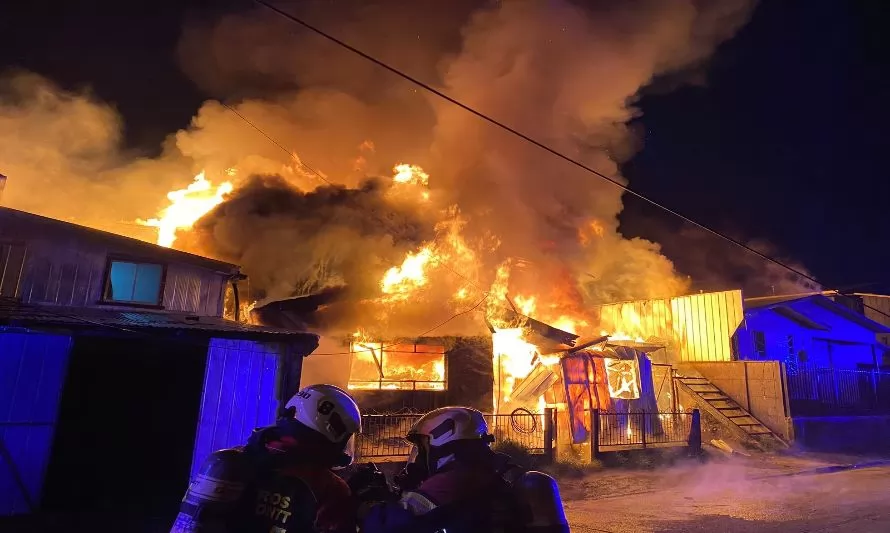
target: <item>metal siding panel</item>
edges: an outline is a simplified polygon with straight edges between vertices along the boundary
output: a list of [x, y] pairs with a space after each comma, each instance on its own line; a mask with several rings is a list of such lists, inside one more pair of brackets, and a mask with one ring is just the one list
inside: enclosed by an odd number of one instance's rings
[[[71, 339], [66, 336], [11, 333], [0, 333], [0, 437], [5, 445], [33, 503], [38, 505], [48, 463], [64, 378], [66, 372]], [[26, 500], [13, 476], [8, 464], [0, 459], [0, 515], [20, 514], [28, 511]]]
[[243, 444], [254, 429], [274, 422], [278, 404], [275, 392], [278, 372], [277, 353], [260, 343], [250, 341], [211, 339], [192, 467], [192, 476], [209, 454], [216, 450]]
[[709, 310], [708, 328], [710, 333], [708, 345], [708, 361], [719, 361], [723, 359], [723, 353], [721, 340], [722, 330], [721, 326], [725, 321], [721, 309], [720, 294], [708, 294], [706, 298]]
[[691, 352], [692, 360], [697, 361], [702, 361], [702, 345], [704, 340], [703, 329], [701, 326], [701, 316], [702, 314], [700, 298], [692, 296], [686, 298], [688, 305], [689, 327], [691, 328], [693, 341], [691, 346], [692, 348]]
[[719, 356], [717, 360], [723, 361], [727, 361], [731, 360], [731, 355], [728, 340], [731, 336], [729, 329], [729, 316], [728, 295], [725, 293], [718, 293], [715, 297], [719, 318], [716, 345], [719, 351]]
[[688, 299], [684, 298], [678, 298], [674, 301], [676, 305], [675, 314], [675, 318], [678, 322], [679, 331], [682, 340], [681, 344], [680, 357], [682, 361], [688, 361], [692, 360], [690, 347], [693, 342], [692, 334], [689, 328]]

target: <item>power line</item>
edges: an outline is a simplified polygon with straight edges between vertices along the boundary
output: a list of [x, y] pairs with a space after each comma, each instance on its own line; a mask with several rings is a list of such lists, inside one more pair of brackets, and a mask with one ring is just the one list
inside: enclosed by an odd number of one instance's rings
[[[455, 314], [429, 329], [415, 336], [415, 338], [421, 338], [444, 326], [453, 320], [463, 315], [470, 313], [476, 309], [489, 298], [491, 292], [486, 292], [482, 298], [471, 307]], [[349, 355], [355, 352], [343, 352], [321, 353], [313, 352], [313, 355], [321, 355], [325, 356], [336, 355]], [[379, 347], [378, 349], [383, 350], [395, 346], [401, 343], [394, 343]]]
[[334, 187], [334, 184], [323, 176], [320, 172], [305, 164], [300, 157], [294, 154], [274, 138], [261, 129], [239, 112], [231, 106], [223, 102], [219, 103], [226, 108], [250, 126], [283, 151], [288, 154], [289, 157], [297, 162], [300, 166], [309, 171], [317, 177], [328, 184]]
[[698, 222], [634, 190], [611, 177], [493, 118], [406, 73], [291, 14], [263, 0], [254, 0], [255, 3], [268, 9], [276, 14], [309, 30], [396, 75], [410, 82], [489, 123], [579, 168], [588, 172], [670, 214], [709, 233], [736, 245], [809, 281], [821, 285], [819, 281], [805, 273], [757, 250], [719, 231]]

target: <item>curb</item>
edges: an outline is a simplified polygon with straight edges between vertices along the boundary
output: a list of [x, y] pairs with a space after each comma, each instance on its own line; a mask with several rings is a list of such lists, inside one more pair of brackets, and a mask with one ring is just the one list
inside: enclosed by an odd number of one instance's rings
[[788, 477], [814, 475], [825, 474], [851, 470], [871, 468], [881, 466], [890, 465], [890, 460], [876, 460], [868, 462], [844, 465], [834, 465], [796, 472], [777, 474], [760, 477], [756, 479], [764, 479], [780, 477]]

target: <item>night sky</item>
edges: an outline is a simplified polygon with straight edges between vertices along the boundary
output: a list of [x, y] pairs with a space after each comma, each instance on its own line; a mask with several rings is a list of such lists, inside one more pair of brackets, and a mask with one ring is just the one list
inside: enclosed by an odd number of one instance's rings
[[[745, 240], [769, 240], [783, 256], [804, 265], [827, 286], [874, 292], [890, 289], [890, 244], [884, 239], [890, 227], [885, 209], [890, 193], [887, 166], [890, 73], [888, 37], [881, 35], [890, 20], [880, 0], [769, 0], [759, 5], [750, 22], [735, 38], [721, 47], [708, 66], [703, 84], [669, 90], [660, 82], [641, 96], [642, 118], [638, 120], [645, 144], [641, 152], [623, 168], [633, 188], [694, 219]], [[217, 1], [94, 2], [4, 2], [0, 8], [0, 69], [18, 67], [37, 72], [72, 90], [89, 86], [100, 99], [113, 103], [125, 119], [128, 148], [150, 155], [169, 132], [186, 126], [206, 96], [180, 72], [173, 55], [184, 18]], [[666, 253], [686, 272], [694, 274], [725, 249], [653, 208], [631, 199], [622, 217], [623, 231], [663, 241]], [[685, 253], [694, 246], [700, 253]]]

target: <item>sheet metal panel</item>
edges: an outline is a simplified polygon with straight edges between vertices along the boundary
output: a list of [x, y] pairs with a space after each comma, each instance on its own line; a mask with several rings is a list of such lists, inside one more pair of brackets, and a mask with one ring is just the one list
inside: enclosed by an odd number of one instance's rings
[[225, 281], [222, 276], [213, 272], [177, 264], [170, 264], [168, 268], [164, 296], [164, 308], [173, 311], [193, 312], [205, 316], [222, 316], [222, 300]]
[[[0, 516], [28, 513], [28, 499], [35, 505], [39, 504], [53, 439], [58, 410], [70, 352], [71, 338], [67, 336], [21, 333], [0, 332], [0, 442], [8, 453], [0, 456]], [[24, 484], [27, 496], [23, 495], [19, 480]]]
[[602, 329], [608, 333], [622, 333], [632, 338], [666, 345], [669, 358], [675, 361], [727, 361], [732, 359], [731, 346], [731, 337], [742, 321], [743, 313], [741, 290], [697, 294], [666, 299], [643, 300], [605, 305], [599, 309]]
[[211, 339], [206, 370], [191, 474], [195, 472], [210, 453], [217, 450], [244, 444], [251, 433], [256, 428], [272, 424], [276, 417], [278, 405], [277, 386], [279, 379], [279, 357], [280, 348], [276, 345], [243, 340]]

